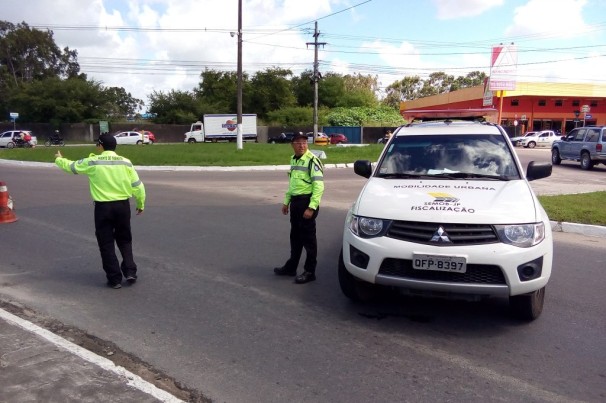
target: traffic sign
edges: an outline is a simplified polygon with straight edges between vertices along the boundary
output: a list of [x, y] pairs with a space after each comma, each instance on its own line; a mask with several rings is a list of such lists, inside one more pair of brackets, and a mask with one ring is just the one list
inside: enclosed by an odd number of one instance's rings
[[585, 119], [591, 119], [592, 117], [592, 115], [590, 114], [586, 114], [585, 117]]
[[10, 112], [10, 114], [9, 114], [11, 119], [17, 119], [19, 117], [19, 113], [14, 112]]

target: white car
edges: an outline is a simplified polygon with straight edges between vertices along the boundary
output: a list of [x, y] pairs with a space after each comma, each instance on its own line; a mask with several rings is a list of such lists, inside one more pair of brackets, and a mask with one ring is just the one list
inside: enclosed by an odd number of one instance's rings
[[522, 136], [518, 136], [510, 138], [511, 143], [515, 146], [518, 146], [522, 144], [520, 142], [526, 137], [531, 137], [533, 136], [538, 132], [534, 131], [528, 131]]
[[6, 131], [0, 134], [0, 147], [13, 148], [17, 145], [16, 144], [14, 138], [16, 134], [23, 133], [29, 133], [31, 137], [30, 143], [33, 147], [37, 145], [37, 138], [33, 135], [31, 131], [25, 130], [13, 130], [11, 131]]
[[535, 133], [533, 136], [528, 136], [520, 140], [519, 144], [526, 148], [545, 147], [551, 148], [554, 141], [561, 139], [561, 136], [550, 130], [546, 130]]
[[149, 136], [140, 132], [132, 131], [126, 131], [124, 132], [120, 132], [114, 135], [116, 139], [118, 145], [141, 144], [150, 144]]
[[551, 275], [553, 252], [553, 243], [550, 221], [527, 181], [550, 176], [552, 164], [530, 162], [525, 174], [504, 130], [495, 124], [466, 121], [447, 120], [426, 122], [398, 128], [373, 169], [371, 161], [355, 161], [354, 172], [369, 179], [346, 216], [338, 271], [340, 286], [346, 296], [354, 300], [366, 300], [385, 286], [399, 288], [402, 292], [417, 295], [479, 299], [492, 296], [508, 297], [514, 313], [525, 320], [534, 320], [542, 312], [546, 285]]

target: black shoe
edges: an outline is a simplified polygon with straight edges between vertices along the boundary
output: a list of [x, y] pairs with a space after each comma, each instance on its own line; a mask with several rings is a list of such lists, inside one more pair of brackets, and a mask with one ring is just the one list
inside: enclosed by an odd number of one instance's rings
[[131, 285], [135, 283], [137, 280], [137, 276], [136, 276], [131, 275], [126, 277], [126, 281]]
[[122, 288], [121, 284], [119, 283], [113, 283], [109, 282], [108, 281], [107, 286], [114, 289], [118, 289]]
[[316, 280], [315, 273], [304, 271], [301, 275], [297, 276], [294, 281], [297, 284], [302, 284], [310, 282]]
[[274, 268], [274, 272], [276, 275], [289, 276], [295, 276], [296, 274], [296, 270], [290, 270], [283, 267], [278, 267], [280, 268]]

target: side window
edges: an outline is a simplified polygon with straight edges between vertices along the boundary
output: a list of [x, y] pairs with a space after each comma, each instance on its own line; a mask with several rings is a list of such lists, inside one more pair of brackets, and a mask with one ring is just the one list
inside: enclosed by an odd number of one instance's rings
[[544, 132], [546, 133], [543, 133], [539, 136], [542, 138], [548, 137], [549, 136], [549, 132]]
[[584, 129], [580, 129], [576, 134], [574, 141], [583, 141], [585, 134], [586, 130]]
[[599, 133], [598, 130], [594, 129], [588, 129], [587, 131], [587, 135], [585, 141], [588, 142], [597, 142]]

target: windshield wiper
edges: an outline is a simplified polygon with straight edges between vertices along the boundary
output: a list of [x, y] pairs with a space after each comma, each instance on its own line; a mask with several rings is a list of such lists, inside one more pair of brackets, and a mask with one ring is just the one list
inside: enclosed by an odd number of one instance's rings
[[506, 181], [512, 180], [507, 176], [491, 175], [475, 173], [459, 172], [454, 173], [444, 173], [438, 174], [433, 176], [444, 178], [457, 179], [472, 179], [476, 178]]
[[384, 173], [382, 174], [378, 174], [377, 177], [389, 179], [402, 179], [417, 178], [421, 178], [432, 177], [432, 175], [415, 174], [403, 173]]

